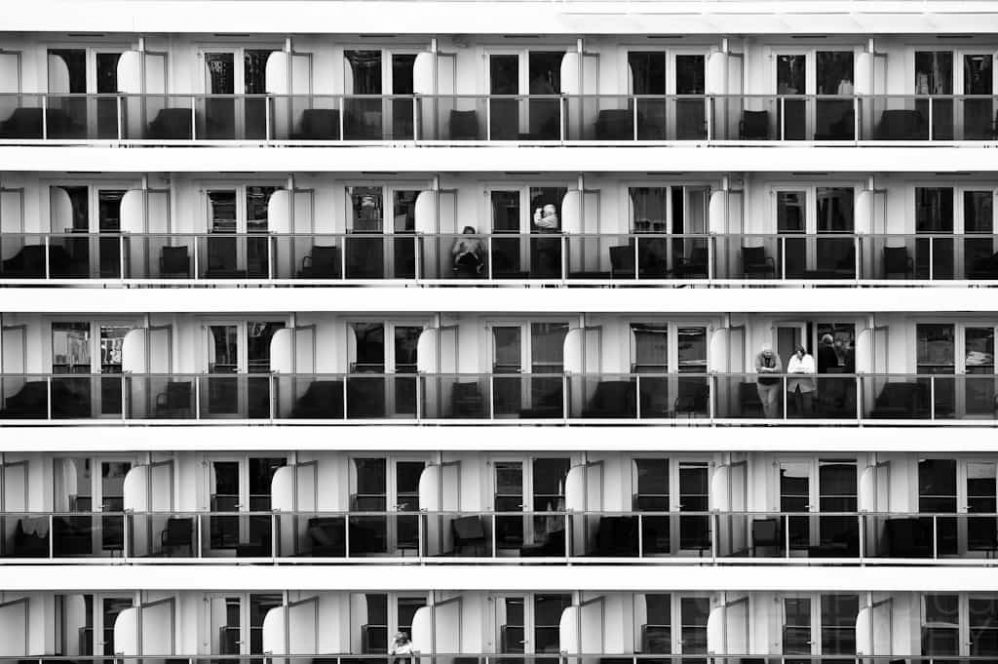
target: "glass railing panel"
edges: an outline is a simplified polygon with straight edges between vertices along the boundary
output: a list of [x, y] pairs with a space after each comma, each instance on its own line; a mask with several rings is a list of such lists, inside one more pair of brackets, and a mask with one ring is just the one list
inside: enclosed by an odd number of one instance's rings
[[343, 110], [344, 102], [342, 96], [324, 95], [272, 95], [269, 100], [270, 104], [271, 129], [270, 136], [273, 140], [306, 141], [340, 141], [344, 134], [344, 120]]
[[346, 376], [346, 411], [348, 419], [415, 419], [417, 411], [417, 394], [418, 376], [414, 374], [354, 373]]
[[856, 420], [858, 415], [857, 406], [857, 376], [842, 374], [793, 374], [761, 376], [756, 373], [715, 375], [715, 416], [722, 419], [813, 419]]
[[149, 94], [147, 95], [121, 95], [121, 137], [127, 140], [168, 141], [189, 141], [195, 138], [195, 122], [197, 126], [197, 139], [206, 139], [205, 100], [203, 96]]
[[257, 375], [247, 374], [212, 374], [197, 376], [200, 402], [199, 416], [204, 419], [265, 419], [271, 417], [271, 403], [270, 376], [266, 374]]
[[211, 141], [220, 140], [266, 140], [267, 134], [268, 96], [254, 94], [252, 95], [203, 95], [194, 98], [195, 107], [196, 133], [198, 139]]
[[8, 93], [0, 95], [0, 139], [9, 140], [23, 139], [40, 140], [46, 135], [44, 106], [47, 102], [44, 94], [21, 94]]
[[[422, 417], [426, 419], [478, 419], [489, 418], [492, 412], [490, 397], [495, 393], [491, 387], [492, 381], [490, 376], [478, 374], [425, 374], [420, 376], [422, 407]], [[502, 386], [499, 391], [505, 390], [507, 386]]]

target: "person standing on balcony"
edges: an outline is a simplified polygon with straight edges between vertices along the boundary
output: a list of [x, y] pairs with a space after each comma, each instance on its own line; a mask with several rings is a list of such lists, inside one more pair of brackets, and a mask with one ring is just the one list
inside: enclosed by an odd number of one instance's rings
[[788, 378], [787, 390], [793, 398], [795, 405], [797, 417], [810, 417], [813, 413], [813, 397], [816, 390], [815, 378], [816, 370], [815, 360], [806, 350], [803, 345], [797, 344], [794, 355], [789, 359], [787, 368]]
[[755, 370], [758, 375], [757, 380], [757, 390], [762, 405], [764, 417], [768, 419], [775, 419], [779, 417], [779, 411], [777, 403], [777, 398], [780, 393], [780, 385], [782, 381], [780, 375], [783, 370], [782, 362], [778, 355], [774, 352], [772, 346], [768, 341], [761, 345], [760, 353], [755, 357]]

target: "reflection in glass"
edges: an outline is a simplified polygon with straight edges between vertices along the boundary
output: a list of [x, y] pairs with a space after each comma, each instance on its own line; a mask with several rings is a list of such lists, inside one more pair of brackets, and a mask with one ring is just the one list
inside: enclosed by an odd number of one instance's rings
[[[915, 187], [915, 198], [916, 233], [939, 236], [953, 235], [954, 230], [954, 193], [952, 187]], [[931, 274], [933, 279], [954, 279], [954, 253], [955, 245], [953, 239], [948, 237], [933, 237], [931, 241], [926, 238], [916, 239], [915, 274], [918, 279], [929, 279], [931, 261]]]

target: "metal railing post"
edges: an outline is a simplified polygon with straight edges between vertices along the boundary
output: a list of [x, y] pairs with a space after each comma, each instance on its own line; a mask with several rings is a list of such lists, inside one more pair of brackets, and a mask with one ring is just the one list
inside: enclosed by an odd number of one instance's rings
[[936, 384], [935, 375], [930, 375], [930, 420], [936, 420], [936, 410], [935, 406], [936, 402]]
[[47, 124], [48, 104], [48, 95], [44, 94], [41, 97], [42, 119], [42, 140], [48, 140]]
[[644, 550], [644, 542], [643, 533], [644, 529], [643, 525], [644, 517], [640, 511], [637, 516], [638, 516], [638, 528], [637, 532], [638, 548], [638, 557], [639, 559], [644, 557], [643, 548]]
[[786, 280], [786, 236], [779, 236], [780, 248], [780, 262], [781, 280]]
[[123, 109], [122, 102], [123, 98], [119, 93], [116, 97], [116, 110], [117, 132], [118, 141], [123, 140], [124, 136], [123, 128], [124, 124], [122, 109]]
[[708, 96], [706, 99], [706, 110], [707, 114], [706, 121], [706, 141], [713, 141], [714, 125], [714, 115], [715, 101], [713, 96]]
[[200, 259], [199, 261], [200, 253], [200, 237], [196, 235], [192, 236], [194, 246], [193, 247], [193, 277], [195, 280], [199, 279], [200, 273]]
[[46, 417], [47, 420], [52, 420], [52, 409], [53, 411], [52, 396], [53, 393], [52, 384], [53, 377], [50, 373], [46, 378], [47, 397], [46, 402], [47, 400]]
[[271, 527], [271, 556], [272, 562], [275, 566], [277, 564], [278, 544], [278, 524], [277, 513], [272, 510], [270, 515]]
[[270, 144], [272, 137], [272, 129], [271, 124], [273, 119], [273, 115], [271, 106], [275, 99], [269, 94], [264, 97], [265, 101], [265, 143]]
[[781, 518], [783, 521], [784, 543], [785, 548], [784, 557], [788, 559], [790, 558], [790, 534], [789, 521], [790, 517], [789, 514], [782, 514]]
[[128, 382], [126, 378], [126, 374], [124, 372], [120, 374], [120, 387], [121, 401], [120, 405], [121, 411], [121, 420], [124, 424], [128, 419], [128, 414], [130, 411], [130, 400], [128, 390]]
[[195, 525], [197, 529], [196, 537], [197, 547], [197, 551], [196, 558], [203, 558], [203, 514], [197, 513], [195, 516]]
[[45, 278], [47, 280], [51, 278], [50, 262], [51, 244], [51, 235], [47, 234], [43, 236], [44, 254]]
[[637, 421], [642, 419], [641, 402], [641, 374], [634, 374], [635, 381], [636, 399], [635, 398], [636, 416]]
[[786, 124], [785, 101], [785, 97], [781, 96], [779, 99], [780, 121], [780, 140], [785, 142], [785, 128]]
[[131, 522], [131, 518], [134, 513], [130, 510], [123, 511], [121, 516], [123, 523], [123, 532], [122, 555], [123, 561], [127, 562], [129, 558], [129, 549], [132, 545], [132, 538], [133, 530]]
[[862, 121], [861, 118], [861, 106], [859, 97], [854, 95], [853, 100], [854, 126], [854, 140], [858, 142], [861, 138]]
[[788, 408], [789, 404], [788, 393], [787, 391], [788, 385], [787, 375], [781, 376], [782, 398], [782, 407], [783, 405], [782, 420], [789, 420], [789, 412]]
[[719, 513], [715, 512], [710, 515], [711, 527], [710, 535], [711, 541], [711, 553], [712, 563], [716, 565], [717, 563], [719, 544], [718, 539], [719, 539], [718, 535], [720, 528], [720, 517]]
[[937, 515], [933, 514], [932, 517], [932, 549], [933, 559], [938, 559], [938, 519]]
[[420, 114], [421, 109], [419, 103], [420, 96], [414, 94], [412, 98], [412, 110], [413, 132], [412, 139], [415, 143], [420, 140], [419, 132], [420, 128]]
[[567, 115], [566, 113], [567, 97], [563, 95], [559, 97], [559, 141], [564, 144], [566, 137], [566, 121]]
[[54, 559], [54, 514], [49, 512], [48, 517], [48, 541], [49, 559]]
[[934, 280], [934, 236], [930, 235], [928, 239], [929, 241], [929, 279], [930, 281]]
[[194, 381], [195, 387], [195, 397], [194, 412], [196, 421], [201, 419], [201, 378], [208, 375], [206, 374], [201, 374], [200, 376], [196, 376]]
[[125, 256], [125, 236], [119, 232], [118, 238], [119, 250], [119, 275], [122, 281], [126, 278], [126, 272], [125, 267], [126, 263]]
[[491, 142], [492, 139], [491, 134], [491, 112], [492, 110], [491, 105], [491, 101], [490, 97], [486, 96], [485, 101], [485, 127], [486, 141]]
[[863, 565], [865, 561], [866, 553], [866, 515], [862, 514], [857, 514], [857, 520], [859, 531], [859, 548], [858, 555], [860, 564]]
[[191, 140], [193, 141], [197, 140], [196, 122], [197, 118], [196, 111], [196, 96], [192, 95], [190, 98], [191, 102]]
[[934, 140], [934, 102], [931, 95], [928, 100], [928, 140], [930, 141]]
[[267, 253], [268, 275], [269, 280], [274, 280], [274, 261], [276, 253], [274, 250], [274, 243], [276, 239], [273, 235], [267, 235]]

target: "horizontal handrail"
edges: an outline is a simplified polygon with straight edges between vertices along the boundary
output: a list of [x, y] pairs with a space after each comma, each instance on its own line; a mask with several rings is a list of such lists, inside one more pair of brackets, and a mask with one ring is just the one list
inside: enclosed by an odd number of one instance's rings
[[302, 557], [341, 561], [407, 558], [410, 551], [416, 563], [461, 559], [511, 564], [530, 557], [592, 562], [606, 559], [681, 563], [694, 556], [702, 564], [727, 565], [777, 559], [790, 563], [825, 559], [862, 564], [883, 564], [894, 559], [992, 565], [998, 550], [998, 514], [985, 512], [743, 511], [705, 510], [526, 510], [424, 510], [416, 509], [328, 511], [251, 511], [187, 510], [95, 512], [0, 512], [0, 528], [14, 536], [0, 541], [0, 559], [10, 562], [121, 557], [127, 562], [139, 563], [165, 559], [197, 561], [238, 558], [267, 559], [275, 562], [301, 562]]
[[267, 94], [243, 95], [191, 93], [169, 94], [104, 94], [11, 93], [0, 95], [0, 107], [9, 113], [0, 117], [0, 141], [53, 143], [89, 141], [166, 144], [239, 141], [255, 144], [262, 142], [505, 142], [509, 141], [542, 143], [668, 141], [769, 142], [806, 141], [860, 144], [887, 141], [996, 141], [992, 108], [998, 96], [893, 94], [873, 95], [703, 94], [686, 95], [572, 94], [498, 95], [462, 94], [440, 95], [283, 95]]
[[706, 424], [799, 422], [804, 419], [831, 424], [874, 424], [880, 422], [963, 421], [994, 426], [998, 421], [998, 375], [970, 373], [853, 373], [849, 366], [841, 372], [817, 374], [696, 371], [675, 373], [394, 373], [372, 372], [316, 373], [234, 373], [205, 372], [92, 374], [14, 373], [0, 374], [0, 422], [39, 421], [97, 421], [104, 423], [158, 420], [250, 420], [290, 422], [296, 420], [353, 421], [410, 421], [414, 422], [536, 420], [565, 424], [583, 424], [595, 421], [687, 421]]
[[614, 232], [598, 233], [543, 232], [523, 233], [384, 233], [343, 231], [303, 233], [103, 233], [7, 232], [0, 234], [0, 280], [19, 284], [43, 280], [60, 281], [95, 280], [126, 285], [140, 281], [296, 283], [401, 281], [432, 285], [443, 282], [500, 283], [535, 281], [561, 285], [624, 285], [637, 282], [728, 284], [743, 282], [801, 283], [950, 284], [955, 280], [985, 283], [998, 280], [998, 234], [876, 233], [825, 232], [819, 234]]

